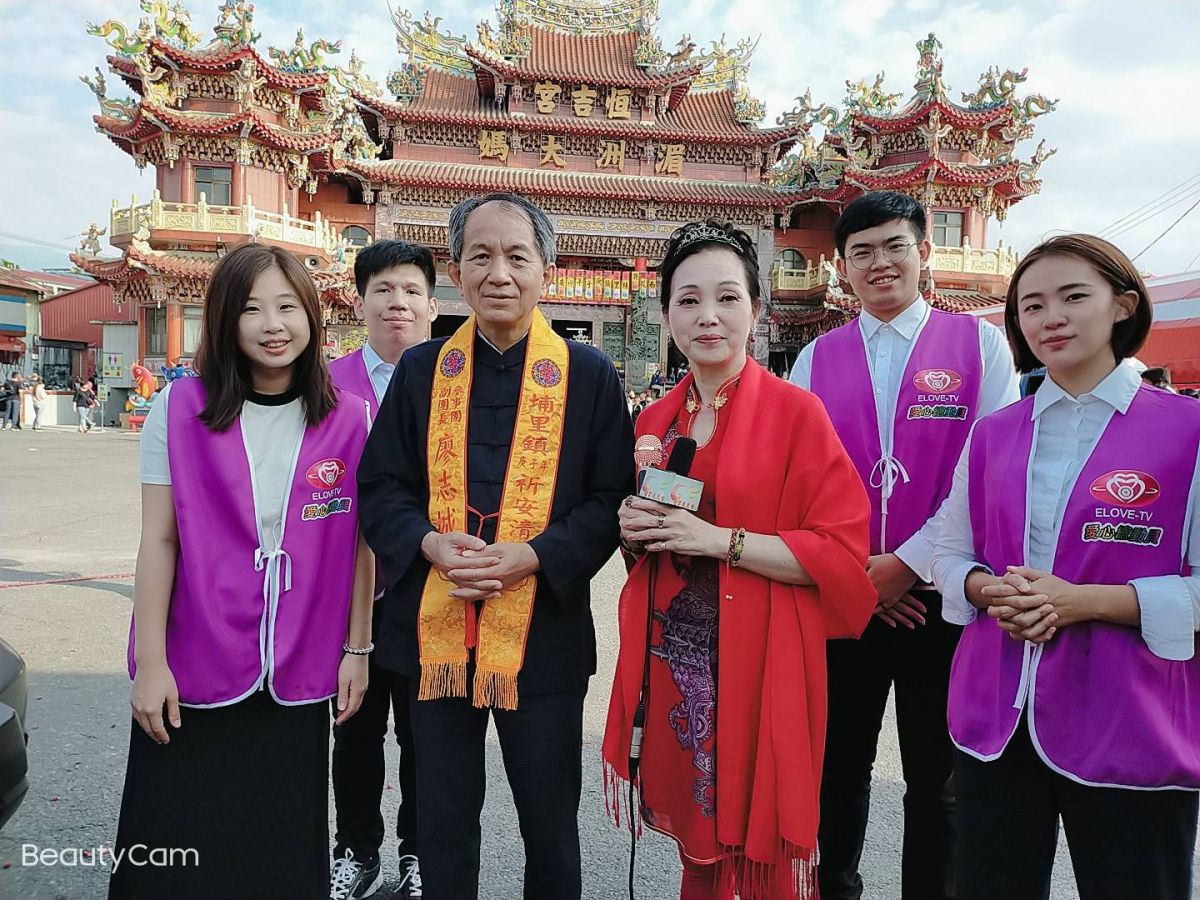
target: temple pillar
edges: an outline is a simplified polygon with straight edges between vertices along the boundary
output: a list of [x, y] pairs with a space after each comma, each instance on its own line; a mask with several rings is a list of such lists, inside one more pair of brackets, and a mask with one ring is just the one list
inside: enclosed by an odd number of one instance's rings
[[169, 300], [166, 304], [166, 326], [167, 330], [166, 357], [169, 366], [177, 363], [182, 353], [183, 343], [183, 322], [182, 307], [177, 301]]

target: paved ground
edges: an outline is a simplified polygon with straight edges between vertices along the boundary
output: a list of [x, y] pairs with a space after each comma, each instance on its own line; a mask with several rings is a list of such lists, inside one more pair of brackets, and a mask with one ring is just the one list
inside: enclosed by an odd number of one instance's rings
[[[0, 434], [0, 634], [24, 654], [30, 670], [31, 788], [23, 806], [0, 834], [0, 898], [87, 898], [104, 896], [107, 872], [82, 857], [78, 866], [24, 866], [22, 844], [46, 848], [93, 848], [110, 845], [115, 835], [129, 727], [124, 651], [132, 593], [132, 578], [138, 533], [137, 436], [111, 431], [83, 436], [69, 429]], [[615, 607], [623, 572], [615, 560], [595, 579], [593, 594], [600, 644], [601, 673], [593, 680], [585, 714], [585, 787], [580, 817], [586, 899], [615, 900], [624, 897], [629, 837], [606, 821], [598, 753], [615, 653]], [[877, 766], [871, 822], [863, 868], [870, 900], [898, 897], [901, 790], [894, 724], [889, 711]], [[501, 900], [519, 899], [523, 859], [514, 813], [494, 737], [489, 748], [489, 795], [484, 814], [483, 897]], [[679, 866], [672, 844], [648, 831], [638, 849], [638, 898], [657, 900], [677, 896]], [[1064, 848], [1060, 848], [1053, 898], [1076, 898]], [[395, 787], [384, 794], [394, 822]]]

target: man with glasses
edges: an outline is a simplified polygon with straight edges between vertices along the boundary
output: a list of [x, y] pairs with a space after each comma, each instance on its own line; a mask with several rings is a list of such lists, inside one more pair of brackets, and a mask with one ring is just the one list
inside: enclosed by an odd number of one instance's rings
[[918, 291], [919, 276], [931, 253], [925, 208], [914, 199], [895, 192], [870, 192], [849, 204], [835, 225], [836, 268], [861, 303], [861, 316], [803, 348], [790, 380], [820, 396], [871, 497], [871, 552], [866, 569], [879, 595], [875, 614], [861, 639], [828, 642], [829, 713], [821, 802], [819, 887], [822, 900], [857, 900], [864, 890], [859, 868], [869, 810], [872, 768], [888, 696], [894, 684], [899, 744], [905, 780], [902, 897], [923, 900], [952, 897], [953, 792], [950, 784], [953, 751], [945, 721], [950, 665], [962, 625], [942, 621], [940, 596], [928, 583], [941, 506], [950, 491], [954, 469], [974, 420], [1018, 399], [1017, 375], [1002, 331], [983, 319], [934, 311]]

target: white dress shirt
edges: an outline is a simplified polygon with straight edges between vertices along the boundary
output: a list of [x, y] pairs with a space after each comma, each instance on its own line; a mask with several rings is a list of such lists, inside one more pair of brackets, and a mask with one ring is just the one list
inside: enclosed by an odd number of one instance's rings
[[[884, 322], [863, 309], [858, 318], [873, 386], [877, 423], [884, 459], [891, 456], [893, 429], [900, 384], [916, 341], [929, 317], [930, 305], [919, 295], [915, 302], [889, 322]], [[979, 332], [982, 372], [979, 400], [976, 417], [982, 417], [1019, 399], [1018, 379], [1007, 342], [1002, 331], [986, 320], [981, 320]], [[931, 581], [931, 565], [936, 537], [942, 513], [940, 509], [921, 529], [893, 551], [925, 584]], [[810, 389], [815, 340], [802, 349], [791, 372], [790, 381], [806, 390]]]
[[394, 372], [396, 365], [383, 360], [367, 341], [362, 348], [362, 358], [376, 396], [377, 402], [381, 403]]
[[[1074, 398], [1048, 377], [1035, 394], [1032, 416], [1037, 424], [1034, 432], [1029, 495], [1028, 566], [1042, 571], [1051, 572], [1065, 508], [1081, 468], [1094, 449], [1113, 415], [1126, 413], [1140, 385], [1140, 375], [1129, 366], [1121, 363], [1094, 390]], [[1140, 608], [1140, 632], [1150, 650], [1162, 659], [1189, 660], [1195, 651], [1195, 632], [1200, 629], [1200, 510], [1197, 506], [1197, 470], [1193, 470], [1187, 527], [1187, 559], [1192, 576], [1166, 575], [1132, 580]], [[965, 625], [974, 620], [978, 611], [965, 597], [965, 579], [974, 568], [984, 568], [975, 558], [968, 498], [969, 440], [955, 471], [952, 492], [940, 511], [945, 523], [937, 539], [932, 576], [943, 596], [943, 616], [947, 621]]]

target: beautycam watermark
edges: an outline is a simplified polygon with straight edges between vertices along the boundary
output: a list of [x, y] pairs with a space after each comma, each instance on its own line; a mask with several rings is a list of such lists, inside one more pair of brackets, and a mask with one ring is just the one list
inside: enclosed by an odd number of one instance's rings
[[199, 850], [194, 848], [175, 848], [153, 847], [143, 844], [135, 844], [117, 849], [105, 846], [94, 848], [80, 848], [76, 847], [52, 848], [27, 843], [21, 845], [21, 865], [29, 867], [35, 866], [56, 867], [87, 867], [110, 868], [114, 873], [122, 864], [137, 867], [199, 867]]

